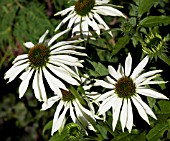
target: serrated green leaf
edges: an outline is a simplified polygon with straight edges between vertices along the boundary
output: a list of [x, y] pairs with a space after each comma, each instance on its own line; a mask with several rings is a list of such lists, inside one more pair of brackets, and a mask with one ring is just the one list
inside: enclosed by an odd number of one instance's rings
[[170, 16], [151, 16], [147, 17], [140, 21], [139, 26], [148, 27], [152, 27], [162, 24], [166, 25], [170, 24]]
[[160, 100], [158, 103], [158, 107], [156, 108], [155, 106], [155, 113], [158, 114], [170, 114], [170, 108], [166, 108], [169, 107], [170, 107], [170, 101]]
[[147, 100], [150, 108], [153, 108], [155, 106], [156, 100], [156, 99], [151, 97], [147, 97]]
[[120, 37], [116, 43], [113, 49], [112, 54], [113, 55], [117, 54], [120, 50], [121, 49], [125, 47], [129, 42], [131, 38], [130, 36], [123, 36], [125, 37]]
[[98, 63], [90, 61], [89, 62], [91, 63], [95, 70], [89, 70], [90, 75], [94, 76], [95, 77], [104, 76], [108, 74], [108, 70], [104, 65], [99, 62]]
[[165, 131], [169, 129], [170, 127], [170, 122], [168, 121], [164, 122], [160, 124], [158, 124], [153, 128], [152, 128], [146, 136], [148, 140], [149, 141], [156, 141], [162, 137]]
[[149, 11], [152, 6], [157, 2], [160, 0], [141, 0], [139, 4], [138, 12], [138, 16], [141, 17], [145, 12]]

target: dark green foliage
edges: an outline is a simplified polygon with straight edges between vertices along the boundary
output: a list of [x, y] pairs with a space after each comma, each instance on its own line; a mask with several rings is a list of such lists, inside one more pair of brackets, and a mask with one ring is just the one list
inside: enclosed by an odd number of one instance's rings
[[47, 5], [45, 2], [41, 3], [37, 1], [29, 1], [29, 2], [25, 0], [20, 1], [16, 0], [15, 1], [11, 0], [7, 0], [9, 1], [0, 2], [0, 10], [1, 8], [0, 17], [1, 20], [0, 25], [0, 58], [2, 58], [0, 62], [0, 69], [2, 65], [7, 65], [7, 63], [11, 61], [14, 57], [15, 56], [24, 52], [26, 52], [26, 48], [22, 46], [24, 42], [30, 41], [34, 43], [37, 43], [40, 36], [48, 29], [51, 31], [49, 32], [53, 31], [55, 26], [57, 22], [54, 23], [53, 20], [50, 20], [47, 14], [48, 11], [44, 10]]
[[[18, 99], [18, 93], [19, 79], [14, 80], [14, 82], [7, 84], [3, 77], [5, 72], [11, 67], [12, 62], [16, 56], [27, 52], [27, 49], [23, 45], [24, 42], [30, 41], [34, 43], [37, 43], [41, 35], [48, 29], [50, 32], [49, 36], [53, 36], [55, 34], [54, 29], [64, 17], [59, 16], [55, 17], [53, 16], [56, 12], [66, 8], [73, 4], [76, 0], [0, 0], [0, 91], [0, 141], [48, 141], [67, 140], [69, 141], [67, 132], [57, 132], [51, 137], [51, 131], [52, 121], [56, 106], [52, 106], [51, 110], [44, 111], [40, 111], [42, 104], [35, 99], [32, 89], [29, 89], [22, 99]], [[84, 68], [80, 69], [82, 74], [87, 73], [90, 77], [102, 79], [108, 74], [107, 66], [110, 65], [117, 67], [119, 63], [123, 64], [128, 52], [131, 53], [133, 60], [133, 68], [140, 62], [138, 61], [147, 55], [142, 52], [142, 47], [141, 43], [149, 32], [156, 31], [162, 38], [166, 37], [167, 52], [163, 54], [156, 60], [150, 60], [146, 69], [150, 70], [151, 68], [163, 70], [163, 74], [156, 79], [163, 81], [169, 81], [170, 75], [170, 65], [169, 61], [170, 53], [170, 39], [169, 35], [170, 31], [170, 6], [170, 0], [121, 0], [119, 1], [111, 0], [110, 3], [123, 6], [120, 10], [127, 16], [127, 19], [103, 16], [107, 23], [111, 28], [111, 32], [113, 33], [113, 37], [107, 34], [107, 31], [102, 31], [100, 37], [95, 34], [96, 40], [85, 41], [82, 45], [86, 47], [85, 51], [88, 55], [84, 62]], [[134, 126], [131, 133], [128, 133], [127, 128], [123, 133], [121, 127], [120, 122], [117, 123], [116, 130], [112, 132], [112, 115], [110, 111], [107, 112], [107, 118], [106, 123], [100, 120], [95, 123], [96, 132], [88, 132], [88, 136], [84, 134], [77, 140], [84, 141], [98, 140], [103, 141], [107, 140], [112, 141], [170, 141], [170, 100], [162, 100], [141, 96], [144, 102], [146, 102], [156, 115], [157, 121], [149, 116], [150, 125], [146, 124], [138, 114], [137, 110], [133, 106]], [[75, 97], [79, 99], [80, 103], [86, 107], [88, 103], [84, 101], [82, 94], [84, 94], [84, 89], [80, 86], [77, 90], [74, 86], [70, 86], [70, 91], [73, 92]], [[160, 92], [170, 98], [170, 82], [158, 85], [152, 87]], [[64, 40], [71, 40], [66, 38], [67, 35], [60, 37]], [[63, 25], [61, 30], [64, 30], [67, 26]], [[67, 121], [72, 122], [69, 115]]]

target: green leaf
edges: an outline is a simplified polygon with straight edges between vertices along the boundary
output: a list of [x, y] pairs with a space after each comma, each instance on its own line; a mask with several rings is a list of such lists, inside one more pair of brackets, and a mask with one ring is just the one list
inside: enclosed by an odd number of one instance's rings
[[52, 128], [52, 126], [53, 120], [49, 121], [44, 127], [42, 133], [43, 137], [45, 137], [45, 131], [46, 131]]
[[170, 57], [168, 57], [165, 53], [161, 53], [157, 56], [167, 64], [170, 66]]
[[160, 100], [158, 103], [158, 108], [155, 107], [155, 113], [158, 114], [170, 114], [170, 108], [166, 108], [169, 107], [170, 107], [170, 101]]
[[153, 108], [155, 106], [156, 100], [156, 99], [151, 97], [147, 97], [147, 100], [150, 108]]
[[149, 27], [153, 27], [161, 24], [167, 25], [170, 24], [170, 16], [151, 16], [147, 17], [140, 21], [139, 26]]
[[149, 11], [152, 6], [157, 2], [159, 2], [159, 0], [141, 0], [139, 4], [138, 12], [138, 16], [141, 17], [145, 12]]
[[112, 56], [113, 55], [117, 54], [120, 50], [121, 49], [125, 47], [129, 42], [131, 38], [130, 36], [123, 36], [125, 37], [120, 37], [116, 43], [112, 52]]
[[148, 140], [149, 141], [156, 141], [162, 137], [163, 137], [164, 132], [170, 128], [170, 120], [167, 121], [160, 124], [158, 124], [153, 128], [152, 128], [146, 136]]
[[133, 130], [132, 129], [132, 133], [126, 132], [116, 135], [111, 141], [145, 141], [146, 139], [146, 135], [145, 131], [140, 133], [137, 131], [137, 132]]
[[59, 134], [58, 132], [54, 134], [49, 140], [50, 141], [68, 141], [67, 138], [66, 138], [68, 133], [66, 132], [62, 132], [62, 134]]
[[102, 128], [104, 127], [98, 124], [96, 125], [98, 132], [99, 130], [99, 132], [101, 136], [100, 138], [104, 139], [108, 139], [107, 135], [107, 131], [106, 128]]
[[108, 74], [108, 70], [107, 69], [104, 65], [99, 62], [98, 63], [94, 62], [88, 60], [92, 65], [93, 66], [95, 70], [89, 70], [90, 75], [95, 76], [93, 77], [106, 76]]

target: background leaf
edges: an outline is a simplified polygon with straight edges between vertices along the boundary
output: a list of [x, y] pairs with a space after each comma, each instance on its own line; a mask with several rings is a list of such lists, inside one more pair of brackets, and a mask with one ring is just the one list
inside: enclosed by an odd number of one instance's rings
[[166, 25], [170, 24], [170, 16], [149, 16], [140, 21], [139, 26], [148, 27], [153, 27], [159, 25], [163, 25], [161, 24]]
[[160, 124], [157, 124], [154, 128], [150, 130], [148, 134], [146, 136], [148, 140], [149, 141], [156, 141], [162, 137], [163, 137], [164, 132], [170, 128], [170, 120], [166, 121], [168, 122], [164, 122]]
[[139, 3], [138, 12], [138, 16], [141, 17], [144, 13], [149, 11], [152, 6], [157, 2], [159, 2], [159, 0], [140, 0]]

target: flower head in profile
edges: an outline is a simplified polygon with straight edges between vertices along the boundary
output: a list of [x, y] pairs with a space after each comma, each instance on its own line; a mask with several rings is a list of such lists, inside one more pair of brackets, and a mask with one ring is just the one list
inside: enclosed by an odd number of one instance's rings
[[136, 68], [132, 71], [132, 59], [130, 53], [129, 53], [126, 59], [125, 64], [125, 70], [120, 64], [117, 71], [111, 66], [108, 66], [108, 68], [110, 76], [108, 75], [106, 81], [102, 80], [96, 80], [95, 84], [93, 85], [98, 86], [102, 86], [105, 88], [109, 89], [109, 91], [101, 95], [97, 100], [98, 101], [102, 101], [98, 111], [99, 115], [103, 114], [107, 111], [112, 107], [112, 113], [113, 117], [112, 126], [114, 132], [120, 114], [120, 121], [122, 128], [123, 132], [125, 127], [127, 128], [129, 132], [131, 132], [133, 124], [133, 118], [132, 105], [131, 103], [133, 102], [140, 116], [149, 124], [149, 122], [147, 114], [156, 119], [155, 115], [150, 108], [141, 98], [141, 96], [145, 96], [152, 97], [158, 99], [168, 99], [167, 97], [160, 93], [150, 88], [146, 87], [146, 85], [152, 84], [156, 84], [167, 83], [164, 81], [155, 81], [152, 79], [156, 78], [158, 73], [162, 71], [163, 70], [152, 70], [147, 72], [143, 72], [144, 68], [148, 62], [148, 56], [147, 56], [138, 64]]
[[55, 94], [61, 95], [61, 91], [60, 89], [66, 90], [67, 91], [68, 90], [63, 82], [74, 85], [78, 85], [79, 76], [70, 68], [75, 66], [79, 67], [83, 67], [81, 63], [82, 61], [75, 57], [75, 55], [86, 56], [86, 54], [84, 53], [78, 52], [74, 50], [77, 49], [84, 49], [84, 47], [72, 45], [74, 43], [78, 43], [82, 41], [82, 40], [65, 41], [61, 41], [56, 43], [52, 45], [56, 39], [64, 34], [69, 31], [68, 30], [58, 33], [48, 40], [44, 40], [47, 34], [48, 34], [48, 29], [42, 36], [37, 44], [33, 44], [32, 42], [27, 42], [24, 44], [29, 50], [28, 54], [25, 54], [17, 56], [13, 62], [13, 66], [5, 73], [5, 79], [9, 79], [8, 83], [9, 82], [13, 81], [19, 74], [22, 81], [19, 87], [19, 95], [20, 99], [25, 93], [28, 87], [31, 78], [33, 78], [32, 86], [35, 94], [35, 97], [40, 101], [46, 101], [47, 99], [46, 90], [44, 84], [44, 76], [49, 86], [52, 90], [53, 90]]
[[73, 140], [80, 139], [83, 135], [84, 132], [83, 131], [80, 125], [75, 123], [70, 123], [66, 125], [65, 130], [66, 131], [62, 131], [67, 133], [67, 139], [69, 140]]
[[[64, 15], [68, 14], [68, 16], [66, 16], [56, 28], [57, 31], [63, 24], [65, 24], [69, 20], [67, 28], [69, 28], [73, 27], [72, 34], [80, 35], [81, 34], [85, 35], [85, 37], [92, 34], [89, 31], [89, 27], [93, 29], [99, 36], [100, 34], [100, 29], [108, 30], [110, 29], [109, 27], [104, 21], [101, 17], [100, 15], [109, 16], [119, 16], [126, 17], [120, 11], [114, 8], [110, 5], [108, 5], [109, 0], [76, 0], [75, 5], [72, 6], [66, 9], [56, 13], [55, 15], [60, 15], [64, 16]], [[109, 33], [112, 35], [112, 34], [110, 31]]]
[[156, 61], [158, 57], [162, 60], [169, 65], [170, 65], [170, 59], [166, 54], [166, 52], [168, 52], [166, 44], [167, 38], [167, 37], [162, 38], [162, 36], [155, 31], [154, 32], [150, 32], [147, 36], [146, 34], [146, 37], [142, 43], [141, 42], [142, 48], [142, 52], [143, 50], [144, 54], [146, 54], [152, 59], [154, 58]]
[[62, 131], [64, 127], [66, 120], [67, 117], [66, 114], [69, 110], [69, 114], [73, 122], [79, 124], [83, 129], [87, 129], [85, 128], [88, 127], [92, 129], [92, 122], [94, 125], [95, 121], [94, 116], [92, 112], [84, 107], [83, 106], [76, 97], [71, 93], [73, 92], [62, 90], [62, 95], [60, 96], [54, 96], [48, 99], [47, 102], [44, 102], [41, 110], [46, 110], [51, 107], [52, 107], [53, 104], [57, 102], [58, 103], [57, 106], [54, 116], [53, 121], [51, 135], [55, 134], [53, 133], [59, 130], [60, 131]]
[[156, 32], [150, 32], [146, 37], [142, 43], [142, 48], [143, 52], [151, 57], [151, 59], [153, 58], [157, 59], [158, 55], [162, 53], [167, 52], [165, 42], [166, 44], [166, 38], [162, 38], [161, 35], [160, 35]]

